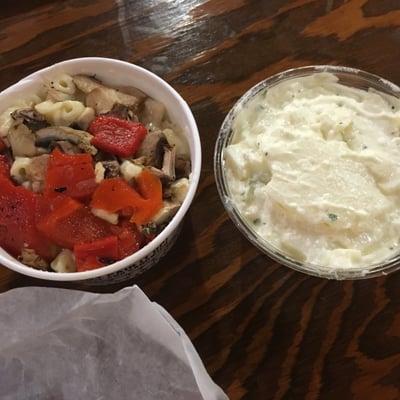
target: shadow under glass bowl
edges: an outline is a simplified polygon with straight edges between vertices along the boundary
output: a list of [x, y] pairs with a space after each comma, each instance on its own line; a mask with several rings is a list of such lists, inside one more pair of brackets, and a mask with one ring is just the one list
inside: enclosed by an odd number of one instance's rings
[[339, 268], [298, 261], [286, 254], [258, 235], [236, 207], [231, 195], [225, 173], [223, 153], [225, 148], [231, 143], [234, 134], [233, 129], [233, 124], [237, 114], [245, 107], [247, 103], [262, 90], [271, 88], [279, 83], [295, 78], [304, 77], [316, 73], [326, 72], [334, 74], [338, 78], [340, 83], [346, 86], [364, 90], [373, 89], [383, 93], [400, 99], [400, 87], [376, 75], [357, 69], [339, 66], [318, 65], [290, 69], [272, 76], [260, 82], [248, 90], [235, 104], [227, 115], [221, 127], [217, 138], [214, 155], [214, 169], [217, 188], [222, 202], [230, 218], [241, 232], [251, 243], [268, 256], [281, 264], [303, 273], [310, 275], [328, 279], [347, 280], [363, 279], [386, 275], [400, 269], [400, 254], [392, 258], [379, 263], [366, 265], [365, 267]]

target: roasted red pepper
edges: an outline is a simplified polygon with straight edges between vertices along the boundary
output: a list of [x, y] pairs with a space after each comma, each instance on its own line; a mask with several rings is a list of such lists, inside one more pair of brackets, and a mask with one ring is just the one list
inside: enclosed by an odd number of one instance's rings
[[10, 163], [8, 158], [4, 155], [0, 155], [0, 175], [3, 175], [9, 177], [10, 175]]
[[111, 179], [106, 179], [101, 182], [93, 194], [91, 204], [92, 207], [102, 209], [106, 211], [115, 213], [125, 208], [130, 207], [134, 208], [141, 204], [142, 200], [141, 196], [125, 181], [120, 178], [113, 178]]
[[119, 258], [118, 244], [118, 240], [117, 236], [110, 236], [105, 238], [90, 242], [76, 244], [74, 247], [74, 253], [78, 272], [94, 269], [101, 267], [114, 262]]
[[38, 228], [41, 232], [60, 246], [72, 249], [75, 244], [93, 241], [106, 237], [110, 235], [110, 224], [103, 220], [93, 215], [87, 207], [73, 199], [65, 196], [61, 201], [57, 200], [57, 205], [48, 213], [42, 211], [43, 216], [37, 223]]
[[122, 157], [129, 157], [134, 155], [140, 146], [147, 133], [147, 130], [143, 124], [135, 122], [123, 120], [112, 116], [99, 116], [94, 120], [92, 121], [88, 129], [89, 132], [94, 135], [94, 137], [91, 142], [94, 146], [106, 152]]
[[148, 170], [144, 170], [137, 179], [137, 183], [140, 194], [136, 191], [123, 180], [119, 178], [109, 179], [103, 180], [93, 194], [91, 205], [92, 207], [115, 213], [128, 208], [132, 208], [132, 214], [131, 221], [139, 225], [147, 223], [159, 210], [162, 206], [162, 186], [160, 180]]
[[88, 154], [77, 154], [69, 155], [63, 153], [56, 148], [52, 153], [49, 160], [47, 169], [45, 189], [45, 196], [51, 197], [61, 193], [76, 199], [83, 199], [89, 197], [96, 188], [95, 175], [92, 161], [92, 157]]
[[24, 247], [32, 249], [39, 255], [47, 260], [51, 260], [56, 254], [56, 249], [52, 242], [44, 237], [36, 228], [35, 213], [39, 196], [21, 186], [15, 186], [9, 179], [4, 176], [0, 175], [0, 246], [15, 256], [19, 255]]
[[162, 185], [160, 179], [153, 174], [149, 171], [145, 169], [141, 173], [136, 180], [137, 185], [140, 192], [144, 199], [143, 206], [136, 210], [132, 217], [132, 221], [139, 225], [144, 224], [150, 221], [153, 216], [162, 208], [163, 200]]
[[138, 230], [135, 224], [133, 224], [126, 220], [122, 220], [119, 225], [111, 227], [111, 231], [118, 237], [118, 258], [122, 259], [134, 253], [140, 249], [143, 244], [143, 238], [141, 234]]
[[3, 140], [0, 138], [0, 152], [2, 152], [7, 149], [7, 147]]

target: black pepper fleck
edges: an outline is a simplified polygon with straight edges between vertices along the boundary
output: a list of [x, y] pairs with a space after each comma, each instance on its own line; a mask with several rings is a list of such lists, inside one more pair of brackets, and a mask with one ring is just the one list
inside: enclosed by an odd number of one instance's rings
[[332, 213], [328, 213], [328, 216], [331, 221], [335, 221], [339, 218], [338, 217], [336, 214]]

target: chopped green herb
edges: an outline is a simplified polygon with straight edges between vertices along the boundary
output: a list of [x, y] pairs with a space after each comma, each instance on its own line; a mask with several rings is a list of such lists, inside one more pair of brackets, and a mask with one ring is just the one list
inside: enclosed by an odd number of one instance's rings
[[257, 218], [253, 220], [253, 224], [256, 225], [257, 225], [261, 222], [259, 218]]
[[142, 229], [142, 231], [143, 235], [148, 236], [149, 236], [153, 235], [157, 233], [157, 225], [154, 223], [148, 223], [148, 224], [143, 226]]
[[332, 213], [328, 213], [328, 216], [331, 221], [335, 221], [339, 218], [338, 217], [336, 214]]

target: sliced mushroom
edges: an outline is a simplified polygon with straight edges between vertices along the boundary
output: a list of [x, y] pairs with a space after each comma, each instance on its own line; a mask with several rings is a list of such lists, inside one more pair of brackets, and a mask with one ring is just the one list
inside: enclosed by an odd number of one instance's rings
[[35, 110], [31, 108], [26, 108], [24, 109], [19, 109], [13, 112], [10, 116], [16, 121], [21, 122], [26, 126], [33, 132], [46, 127], [49, 125], [44, 116]]
[[51, 148], [56, 147], [60, 148], [64, 154], [77, 154], [81, 152], [78, 146], [67, 141], [55, 141], [57, 142], [53, 142], [54, 146], [52, 145], [50, 146]]
[[170, 221], [177, 212], [180, 207], [180, 204], [178, 203], [173, 202], [169, 201], [163, 201], [163, 206], [157, 214], [152, 218], [152, 222], [158, 225], [162, 225]]
[[149, 166], [148, 169], [150, 172], [161, 180], [163, 184], [169, 184], [171, 181], [171, 177], [164, 172], [164, 171], [154, 167]]
[[116, 156], [109, 153], [98, 150], [98, 151], [94, 158], [95, 162], [112, 161], [118, 161], [118, 159]]
[[137, 165], [142, 166], [148, 165], [148, 162], [146, 157], [144, 156], [143, 156], [130, 160]]
[[28, 127], [19, 120], [13, 123], [10, 128], [8, 134], [8, 138], [12, 151], [14, 157], [31, 157], [37, 154], [37, 150], [35, 146], [35, 136]]
[[107, 179], [118, 177], [120, 173], [120, 166], [118, 162], [119, 161], [102, 161], [102, 164], [105, 170], [104, 173], [104, 178]]
[[83, 92], [87, 94], [86, 101], [86, 105], [93, 108], [97, 114], [102, 114], [111, 112], [116, 104], [122, 105], [134, 111], [135, 111], [144, 98], [142, 92], [136, 91], [135, 95], [124, 93], [118, 90], [105, 86], [99, 81], [84, 75], [77, 75], [73, 77], [75, 85]]
[[6, 137], [1, 137], [0, 135], [0, 140], [3, 142], [7, 149], [9, 149], [10, 148], [10, 144], [8, 138]]
[[165, 106], [160, 102], [150, 98], [147, 98], [144, 104], [141, 121], [145, 124], [160, 128], [163, 120], [165, 116], [166, 112]]
[[162, 170], [167, 177], [172, 181], [174, 181], [176, 176], [175, 173], [175, 164], [176, 152], [175, 147], [165, 146], [164, 147], [164, 152]]
[[15, 104], [13, 106], [9, 107], [1, 112], [0, 113], [0, 137], [5, 139], [11, 126], [14, 122], [14, 119], [10, 116], [13, 112], [19, 109], [32, 108], [36, 103], [41, 102], [41, 98], [37, 95], [27, 95], [29, 96], [24, 96], [24, 100], [20, 100]]
[[[96, 162], [95, 167], [95, 179], [97, 183], [100, 183], [102, 180], [107, 179], [119, 177], [120, 173], [120, 164], [115, 160], [106, 160], [104, 161], [100, 161]], [[122, 165], [121, 168], [122, 170]]]
[[19, 259], [22, 263], [30, 266], [36, 269], [45, 270], [49, 269], [48, 268], [48, 263], [42, 258], [38, 255], [36, 253], [33, 249], [25, 248], [23, 248], [19, 257]]
[[109, 90], [113, 90], [116, 94], [118, 104], [121, 104], [132, 109], [132, 110], [136, 110], [138, 107], [140, 103], [140, 101], [137, 97], [120, 92], [113, 89], [109, 89]]
[[97, 154], [97, 149], [93, 146], [92, 146], [90, 142], [93, 136], [86, 131], [76, 130], [68, 127], [58, 126], [47, 127], [36, 132], [37, 137], [36, 142], [37, 146], [44, 147], [49, 147], [53, 142], [62, 141], [67, 141], [78, 146], [83, 151], [93, 155]]
[[168, 142], [171, 146], [175, 146], [176, 150], [177, 157], [186, 157], [186, 158], [190, 157], [190, 152], [187, 141], [186, 140], [182, 135], [180, 132], [180, 129], [172, 125], [175, 129], [169, 128], [164, 128], [163, 133], [166, 138]]
[[162, 168], [163, 162], [164, 146], [169, 145], [161, 131], [152, 131], [147, 134], [136, 154], [138, 158], [139, 157], [146, 157], [146, 165], [150, 165], [160, 169]]
[[190, 159], [187, 158], [183, 156], [178, 155], [176, 158], [175, 166], [177, 178], [188, 177], [189, 177], [191, 170], [191, 164]]
[[121, 92], [135, 97], [141, 102], [142, 102], [148, 97], [144, 92], [137, 88], [132, 86], [116, 86], [115, 89], [119, 92]]
[[86, 94], [90, 93], [92, 91], [97, 88], [102, 87], [103, 87], [102, 83], [94, 78], [89, 77], [85, 75], [76, 75], [74, 76], [73, 77], [73, 81], [78, 88], [80, 90]]
[[86, 98], [86, 105], [94, 109], [97, 114], [103, 114], [111, 112], [111, 111], [116, 104], [120, 104], [132, 110], [136, 110], [139, 104], [139, 102], [137, 98], [117, 91], [113, 89], [105, 87], [97, 87], [88, 94]]
[[125, 119], [129, 121], [133, 121], [138, 122], [139, 120], [137, 116], [132, 109], [124, 105], [120, 104], [114, 104], [113, 107], [106, 115], [114, 116], [121, 119]]
[[13, 118], [11, 116], [12, 113], [20, 107], [17, 106], [12, 106], [14, 107], [10, 107], [1, 113], [0, 114], [0, 137], [3, 141], [7, 136], [10, 128], [14, 122]]
[[86, 105], [94, 109], [97, 114], [104, 114], [110, 112], [115, 104], [117, 103], [117, 98], [114, 91], [104, 88], [100, 87], [96, 88], [89, 93], [86, 98]]

